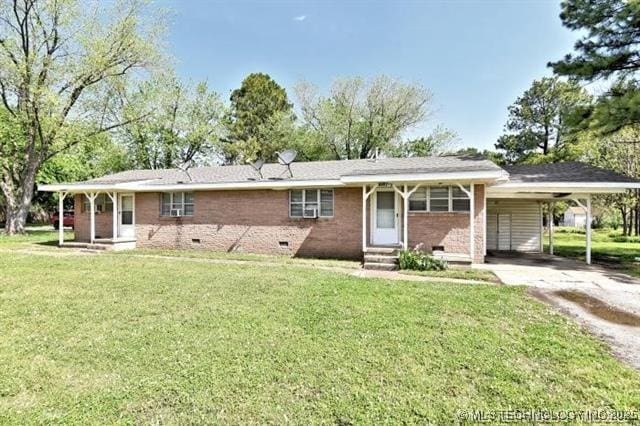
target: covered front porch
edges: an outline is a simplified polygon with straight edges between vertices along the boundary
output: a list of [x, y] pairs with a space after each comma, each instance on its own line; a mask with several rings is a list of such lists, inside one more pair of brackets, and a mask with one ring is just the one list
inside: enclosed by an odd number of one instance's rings
[[398, 250], [418, 248], [451, 263], [469, 264], [483, 261], [484, 253], [483, 233], [484, 233], [485, 184], [469, 181], [422, 180], [418, 182], [406, 182], [372, 183], [362, 185], [362, 249], [366, 266], [368, 262], [392, 253], [397, 256]]
[[[109, 250], [122, 250], [134, 248], [136, 244], [135, 225], [135, 193], [129, 192], [93, 191], [74, 192], [68, 191], [58, 191], [58, 209], [61, 216], [64, 210], [64, 202], [67, 197], [72, 197], [74, 206], [74, 240], [65, 242], [63, 227], [59, 227], [58, 246], [63, 247], [84, 247], [92, 249]], [[87, 234], [82, 233], [79, 229], [88, 230]], [[86, 222], [85, 226], [77, 226]]]

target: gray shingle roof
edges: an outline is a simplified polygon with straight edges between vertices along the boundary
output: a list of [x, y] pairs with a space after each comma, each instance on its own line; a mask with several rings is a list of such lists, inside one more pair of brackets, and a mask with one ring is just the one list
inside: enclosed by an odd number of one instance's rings
[[[478, 171], [499, 171], [503, 170], [492, 162], [477, 156], [442, 156], [438, 157], [391, 158], [375, 160], [347, 160], [304, 162], [294, 162], [291, 166], [293, 177], [290, 177], [287, 169], [284, 165], [270, 163], [263, 166], [262, 171], [263, 179], [304, 180], [327, 180], [338, 179], [343, 176], [349, 176], [381, 174], [428, 173], [448, 173]], [[227, 183], [244, 182], [261, 178], [258, 173], [251, 165], [235, 165], [192, 168], [187, 171], [190, 177], [184, 172], [178, 169], [138, 170], [127, 171], [93, 179], [87, 182], [101, 184], [111, 184], [136, 181], [153, 180], [146, 185], [164, 185], [182, 182], [205, 183]]]
[[598, 183], [613, 182], [619, 183], [623, 182], [634, 183], [640, 182], [640, 180], [612, 171], [579, 162], [562, 162], [562, 163], [527, 165], [504, 166], [504, 168], [509, 174], [509, 183], [531, 183], [554, 182], [594, 182]]

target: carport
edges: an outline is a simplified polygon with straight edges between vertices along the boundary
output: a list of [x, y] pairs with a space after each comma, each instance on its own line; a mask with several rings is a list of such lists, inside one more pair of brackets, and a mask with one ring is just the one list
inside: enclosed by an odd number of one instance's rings
[[[591, 264], [591, 251], [592, 195], [602, 194], [622, 193], [630, 189], [640, 188], [640, 181], [621, 174], [582, 163], [574, 162], [549, 164], [505, 166], [511, 178], [507, 182], [488, 187], [487, 192], [487, 215], [485, 244], [488, 250], [536, 253], [543, 253], [543, 205], [547, 205], [552, 213], [554, 202], [567, 201], [585, 210], [586, 216], [585, 244], [586, 248], [586, 263]], [[553, 255], [553, 222], [549, 213], [549, 252]]]

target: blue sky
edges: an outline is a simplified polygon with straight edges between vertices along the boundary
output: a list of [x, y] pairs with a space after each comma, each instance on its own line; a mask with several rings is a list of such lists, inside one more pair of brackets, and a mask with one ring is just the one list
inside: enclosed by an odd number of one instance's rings
[[293, 96], [292, 85], [303, 79], [326, 89], [335, 77], [342, 76], [387, 74], [411, 82], [417, 82], [433, 92], [436, 113], [424, 129], [414, 130], [415, 135], [440, 122], [460, 135], [460, 146], [492, 147], [506, 119], [508, 105], [529, 86], [533, 79], [551, 74], [545, 63], [559, 58], [570, 51], [577, 35], [562, 27], [559, 17], [559, 2], [547, 0], [478, 1], [238, 1], [162, 0], [160, 5], [169, 7], [172, 13], [168, 48], [182, 77], [193, 80], [205, 80], [226, 99], [249, 72], [267, 72]]

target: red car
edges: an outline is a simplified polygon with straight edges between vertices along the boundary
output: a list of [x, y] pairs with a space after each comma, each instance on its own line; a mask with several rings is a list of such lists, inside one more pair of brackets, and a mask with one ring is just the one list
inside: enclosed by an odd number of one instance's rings
[[[64, 211], [63, 216], [63, 227], [69, 227], [74, 228], [74, 211]], [[56, 230], [59, 229], [59, 212], [54, 212], [51, 216], [50, 222]]]

